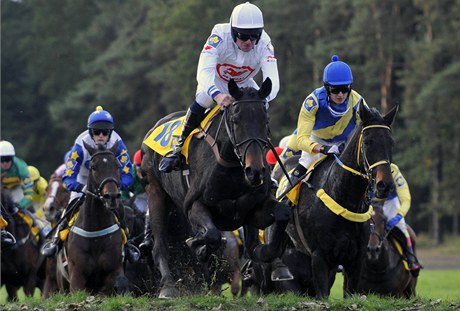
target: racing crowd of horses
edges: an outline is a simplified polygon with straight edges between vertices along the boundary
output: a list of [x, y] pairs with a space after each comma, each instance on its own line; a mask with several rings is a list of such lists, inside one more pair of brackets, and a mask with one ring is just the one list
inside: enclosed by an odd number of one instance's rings
[[[54, 259], [40, 256], [41, 240], [31, 235], [29, 227], [17, 214], [8, 198], [2, 194], [2, 213], [9, 223], [7, 229], [16, 237], [17, 245], [1, 253], [1, 283], [6, 286], [9, 300], [17, 299], [17, 290], [22, 287], [26, 295], [32, 295], [37, 286], [45, 298], [57, 292], [84, 290], [94, 293], [119, 294], [130, 292], [139, 295], [147, 293], [163, 298], [173, 298], [184, 294], [221, 293], [222, 284], [229, 282], [233, 296], [243, 295], [249, 290], [256, 294], [280, 293], [290, 291], [319, 298], [328, 298], [340, 265], [344, 276], [344, 294], [369, 293], [397, 297], [414, 297], [418, 275], [407, 269], [404, 256], [397, 246], [404, 248], [404, 241], [396, 231], [386, 232], [382, 204], [392, 189], [393, 181], [390, 169], [393, 142], [391, 127], [397, 108], [383, 116], [376, 110], [360, 104], [359, 111], [362, 122], [338, 158], [328, 157], [317, 166], [306, 183], [301, 183], [297, 203], [276, 199], [265, 157], [268, 148], [273, 148], [269, 135], [269, 116], [265, 100], [271, 89], [271, 83], [268, 78], [258, 90], [250, 88], [241, 89], [231, 80], [229, 84], [229, 92], [235, 99], [233, 105], [217, 113], [208, 125], [189, 142], [187, 158], [181, 169], [167, 174], [159, 171], [160, 154], [143, 144], [141, 169], [148, 198], [150, 225], [154, 242], [152, 251], [143, 254], [138, 262], [131, 263], [124, 259], [124, 245], [128, 239], [138, 246], [143, 239], [146, 216], [135, 208], [133, 199], [125, 203], [120, 200], [119, 165], [112, 149], [86, 147], [91, 156], [87, 188], [92, 195], [86, 195], [59, 254]], [[51, 176], [44, 208], [47, 220], [54, 224], [60, 219], [70, 195], [63, 187], [60, 176]], [[154, 130], [161, 126], [165, 129], [157, 139], [172, 139], [171, 135], [164, 135], [181, 113], [174, 113], [160, 120], [146, 135], [144, 140], [149, 138]], [[120, 217], [128, 224], [129, 232], [120, 230]], [[368, 198], [371, 190], [377, 199], [371, 202]], [[260, 229], [265, 229], [263, 242], [260, 237]]]

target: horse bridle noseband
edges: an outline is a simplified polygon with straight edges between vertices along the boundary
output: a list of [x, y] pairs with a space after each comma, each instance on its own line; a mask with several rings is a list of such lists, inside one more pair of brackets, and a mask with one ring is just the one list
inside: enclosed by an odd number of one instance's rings
[[[228, 136], [233, 146], [235, 155], [236, 155], [240, 163], [241, 167], [245, 167], [244, 159], [248, 149], [251, 144], [255, 143], [259, 146], [262, 151], [270, 145], [269, 141], [258, 137], [257, 138], [251, 137], [253, 138], [248, 138], [240, 142], [236, 142], [236, 137], [233, 125], [229, 124], [228, 115], [229, 115], [227, 106], [223, 113], [223, 117], [225, 121], [225, 125]], [[264, 99], [246, 99], [244, 100], [238, 100], [233, 102], [231, 106], [235, 106], [241, 103], [246, 102], [256, 102], [265, 105], [267, 101]], [[245, 144], [246, 146], [243, 153], [240, 152], [240, 147], [244, 146]]]

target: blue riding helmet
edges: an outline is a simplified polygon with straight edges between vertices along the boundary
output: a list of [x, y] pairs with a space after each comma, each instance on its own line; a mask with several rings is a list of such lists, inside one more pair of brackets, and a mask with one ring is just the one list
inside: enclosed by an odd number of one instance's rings
[[323, 81], [325, 85], [333, 86], [344, 85], [351, 85], [353, 82], [353, 77], [351, 69], [345, 62], [339, 61], [339, 57], [336, 55], [332, 55], [331, 60], [332, 62], [327, 65], [324, 70], [323, 75]]
[[114, 123], [113, 118], [109, 112], [105, 110], [103, 110], [102, 106], [97, 106], [95, 111], [91, 113], [88, 119], [87, 125], [88, 129], [110, 129], [110, 130], [114, 129]]

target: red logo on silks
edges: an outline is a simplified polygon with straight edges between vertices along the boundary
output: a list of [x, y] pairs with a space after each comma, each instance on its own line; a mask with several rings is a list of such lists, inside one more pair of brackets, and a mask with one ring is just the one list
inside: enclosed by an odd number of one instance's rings
[[217, 64], [216, 69], [219, 76], [219, 77], [225, 81], [229, 81], [230, 79], [234, 79], [236, 83], [246, 80], [251, 74], [254, 70], [254, 69], [248, 66], [245, 66], [239, 67], [229, 64]]

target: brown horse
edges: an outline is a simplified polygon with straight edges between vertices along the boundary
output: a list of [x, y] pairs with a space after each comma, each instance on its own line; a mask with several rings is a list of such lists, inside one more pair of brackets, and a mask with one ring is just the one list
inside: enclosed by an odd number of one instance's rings
[[44, 270], [43, 260], [40, 256], [40, 245], [36, 238], [32, 233], [28, 225], [18, 213], [21, 213], [16, 205], [4, 191], [1, 191], [1, 203], [2, 215], [8, 223], [6, 229], [16, 238], [16, 244], [10, 248], [1, 252], [1, 269], [0, 286], [5, 285], [8, 295], [8, 301], [18, 300], [17, 292], [22, 286], [26, 296], [33, 296], [36, 287], [42, 288], [43, 279], [41, 274]]
[[[372, 293], [384, 296], [390, 296], [400, 298], [411, 298], [416, 296], [416, 290], [417, 279], [405, 266], [404, 259], [402, 254], [403, 244], [394, 237], [391, 233], [400, 229], [395, 228], [390, 233], [385, 230], [387, 220], [383, 211], [382, 204], [374, 204], [374, 213], [371, 220], [369, 242], [368, 240], [366, 256], [363, 261], [361, 276], [358, 284], [357, 291], [365, 294]], [[403, 237], [402, 241], [406, 240]]]
[[[53, 173], [50, 177], [48, 186], [45, 193], [44, 214], [46, 218], [51, 224], [53, 228], [59, 220], [68, 203], [70, 197], [70, 193], [63, 185], [62, 180], [62, 176]], [[42, 294], [43, 298], [48, 298], [52, 293], [57, 292], [59, 288], [56, 277], [56, 257], [46, 259], [46, 276]]]
[[[191, 230], [191, 237], [187, 244], [200, 262], [205, 263], [213, 253], [221, 247], [222, 238], [221, 231], [231, 231], [243, 226], [245, 231], [245, 245], [247, 254], [255, 261], [269, 261], [282, 255], [286, 227], [290, 216], [290, 207], [277, 201], [271, 192], [271, 183], [269, 167], [265, 160], [265, 150], [269, 145], [269, 118], [265, 99], [271, 91], [271, 81], [266, 79], [259, 90], [250, 87], [241, 89], [232, 79], [228, 84], [230, 94], [235, 98], [235, 102], [224, 110], [220, 111], [206, 132], [205, 139], [192, 138], [189, 148], [190, 173], [188, 186], [181, 173], [177, 171], [167, 174], [160, 172], [158, 166], [162, 156], [143, 143], [142, 147], [143, 157], [141, 168], [147, 182], [146, 191], [149, 197], [149, 208], [154, 242], [153, 251], [155, 263], [162, 276], [160, 297], [165, 298], [175, 297], [179, 295], [169, 267], [166, 217], [174, 205], [185, 218]], [[155, 128], [162, 126], [164, 130], [152, 139], [161, 143], [171, 138], [170, 131], [181, 122], [176, 120], [177, 112], [162, 119], [147, 134], [147, 140]], [[265, 228], [274, 223], [274, 239], [269, 243], [260, 245], [258, 231]]]
[[[93, 148], [84, 142], [85, 147], [91, 156], [90, 160], [86, 196], [73, 225], [70, 227], [70, 231], [59, 256], [65, 251], [68, 264], [68, 281], [70, 291], [85, 290], [92, 293], [100, 292], [104, 294], [125, 293], [128, 289], [128, 280], [124, 274], [123, 257], [123, 234], [117, 219], [121, 220], [124, 216], [124, 210], [120, 197], [120, 164], [115, 154], [118, 144], [116, 143], [112, 148], [107, 149], [102, 145]], [[60, 265], [62, 261], [58, 261], [58, 279], [62, 278]]]

